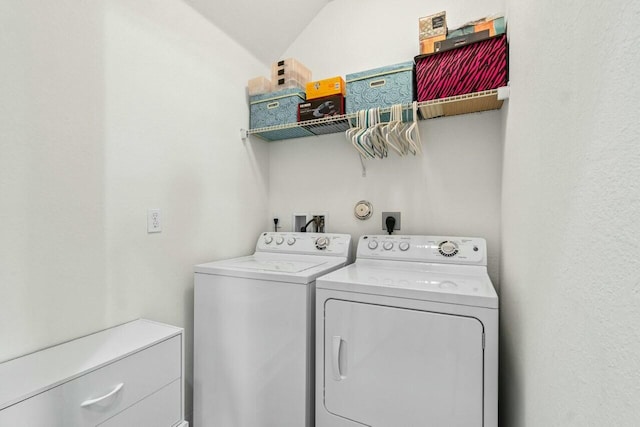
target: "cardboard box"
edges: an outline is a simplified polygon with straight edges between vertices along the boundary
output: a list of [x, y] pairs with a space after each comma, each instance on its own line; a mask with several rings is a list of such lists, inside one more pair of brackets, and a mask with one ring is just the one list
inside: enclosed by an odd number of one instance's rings
[[319, 119], [336, 115], [344, 115], [344, 96], [341, 94], [337, 94], [326, 97], [313, 99], [298, 105], [298, 121], [301, 122], [303, 121]]
[[346, 96], [346, 88], [344, 80], [341, 76], [337, 76], [331, 78], [310, 82], [306, 84], [306, 96], [307, 100], [317, 99], [333, 95], [341, 94], [342, 96]]
[[419, 40], [424, 40], [435, 36], [439, 36], [444, 35], [445, 37], [447, 33], [446, 16], [446, 12], [445, 11], [429, 16], [419, 18]]
[[420, 54], [429, 54], [435, 52], [435, 42], [445, 41], [446, 37], [445, 35], [441, 35], [432, 37], [420, 41]]
[[506, 27], [504, 17], [500, 16], [495, 16], [491, 17], [487, 17], [467, 23], [456, 29], [449, 31], [447, 38], [452, 38], [483, 31], [488, 29], [490, 38], [491, 37], [505, 33]]
[[448, 38], [445, 40], [439, 41], [434, 43], [435, 52], [442, 52], [454, 49], [485, 40], [490, 38], [489, 30], [485, 30], [478, 32], [474, 32], [474, 33], [452, 38]]

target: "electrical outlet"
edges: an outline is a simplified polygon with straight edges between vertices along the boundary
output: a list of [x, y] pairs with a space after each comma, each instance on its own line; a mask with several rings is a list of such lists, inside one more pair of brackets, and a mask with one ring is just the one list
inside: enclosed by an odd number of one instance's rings
[[148, 209], [147, 216], [147, 229], [148, 233], [154, 233], [161, 232], [162, 230], [161, 216], [161, 212], [159, 208], [155, 208], [153, 209]]
[[395, 224], [393, 230], [393, 231], [402, 229], [401, 228], [401, 212], [382, 212], [382, 230], [387, 231], [386, 221], [387, 217], [392, 216], [395, 220]]

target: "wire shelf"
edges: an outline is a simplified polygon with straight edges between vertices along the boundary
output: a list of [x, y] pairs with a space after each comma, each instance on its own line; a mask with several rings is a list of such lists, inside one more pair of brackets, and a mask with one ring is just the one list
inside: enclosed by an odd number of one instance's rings
[[[498, 89], [460, 95], [417, 103], [420, 119], [426, 119], [500, 109], [504, 103], [498, 96]], [[294, 138], [344, 132], [350, 127], [349, 121], [356, 118], [357, 113], [335, 116], [307, 121], [253, 129], [248, 130], [248, 135], [255, 135], [267, 141], [273, 141]], [[402, 109], [406, 111], [413, 108], [413, 104], [405, 104]], [[390, 108], [384, 108], [379, 111], [383, 114], [390, 112]]]

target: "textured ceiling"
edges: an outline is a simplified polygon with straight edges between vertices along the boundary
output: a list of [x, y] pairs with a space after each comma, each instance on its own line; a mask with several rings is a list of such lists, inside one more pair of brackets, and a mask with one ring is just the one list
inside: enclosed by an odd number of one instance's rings
[[268, 1], [258, 0], [185, 0], [209, 20], [252, 53], [265, 64], [269, 64], [279, 59], [284, 52], [308, 24], [330, 0], [272, 0]]

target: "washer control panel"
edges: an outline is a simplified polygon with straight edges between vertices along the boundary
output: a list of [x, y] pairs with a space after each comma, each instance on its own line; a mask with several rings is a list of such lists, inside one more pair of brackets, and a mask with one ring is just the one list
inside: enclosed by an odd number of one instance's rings
[[347, 234], [315, 233], [310, 233], [264, 232], [260, 236], [256, 245], [256, 251], [267, 252], [277, 252], [297, 254], [309, 254], [326, 255], [348, 257], [350, 251], [351, 241], [351, 236]]
[[382, 259], [438, 263], [486, 265], [486, 240], [479, 238], [440, 236], [386, 235], [365, 235], [359, 239], [356, 258]]

